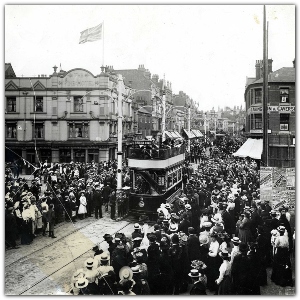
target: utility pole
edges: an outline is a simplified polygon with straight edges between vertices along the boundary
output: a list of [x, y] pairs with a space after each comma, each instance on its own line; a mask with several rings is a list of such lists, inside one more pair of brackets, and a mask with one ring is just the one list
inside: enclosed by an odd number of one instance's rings
[[118, 124], [117, 122], [118, 127], [117, 138], [118, 142], [117, 161], [117, 188], [116, 195], [115, 212], [116, 220], [118, 217], [118, 206], [119, 200], [122, 196], [122, 158], [123, 154], [122, 149], [122, 140], [123, 136], [122, 129], [122, 118], [123, 120], [122, 111], [122, 104], [124, 91], [125, 91], [123, 79], [121, 74], [118, 74], [118, 83], [117, 87], [118, 95]]
[[262, 160], [265, 166], [268, 166], [268, 40], [266, 22], [266, 9], [264, 4], [263, 19], [263, 155]]
[[[187, 129], [188, 131], [190, 135], [191, 127], [191, 113], [190, 102], [188, 105], [188, 125], [187, 123], [188, 127]], [[190, 137], [188, 140], [188, 152], [190, 156]]]

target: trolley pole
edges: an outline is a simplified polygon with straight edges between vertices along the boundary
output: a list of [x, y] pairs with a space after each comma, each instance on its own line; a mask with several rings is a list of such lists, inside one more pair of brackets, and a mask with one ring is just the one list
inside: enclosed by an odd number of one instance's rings
[[121, 74], [118, 74], [118, 83], [117, 87], [118, 95], [118, 124], [117, 122], [118, 130], [117, 138], [118, 142], [117, 161], [117, 183], [116, 198], [115, 211], [116, 219], [118, 219], [118, 206], [119, 200], [122, 196], [122, 158], [123, 154], [122, 149], [122, 118], [123, 120], [122, 111], [122, 107], [123, 94], [125, 90], [124, 88], [124, 84], [123, 79]]
[[165, 122], [166, 116], [166, 99], [165, 90], [163, 86], [162, 106], [162, 142], [166, 141], [165, 140], [166, 120]]

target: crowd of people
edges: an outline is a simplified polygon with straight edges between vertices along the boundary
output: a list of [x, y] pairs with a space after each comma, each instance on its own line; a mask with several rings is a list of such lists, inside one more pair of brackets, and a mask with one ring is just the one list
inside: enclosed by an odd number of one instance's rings
[[[72, 275], [69, 294], [78, 295], [177, 295], [181, 294], [202, 295], [210, 294], [223, 295], [260, 295], [262, 286], [267, 285], [267, 268], [271, 268], [271, 279], [274, 284], [282, 286], [293, 286], [291, 256], [294, 252], [295, 231], [290, 225], [291, 217], [288, 206], [283, 206], [276, 210], [272, 209], [268, 202], [260, 200], [259, 168], [255, 160], [234, 158], [220, 150], [230, 145], [232, 150], [238, 147], [239, 141], [224, 140], [216, 146], [209, 145], [211, 156], [203, 155], [197, 162], [197, 168], [192, 168], [188, 160], [184, 170], [183, 187], [172, 203], [164, 203], [157, 210], [157, 219], [151, 233], [147, 221], [147, 215], [134, 225], [134, 232], [125, 234], [117, 233], [112, 237], [109, 233], [104, 235], [107, 247], [94, 246], [94, 257], [85, 261], [84, 265]], [[53, 225], [61, 220], [72, 221], [94, 215], [96, 219], [102, 218], [102, 208], [106, 211], [109, 205], [114, 208], [116, 201], [116, 161], [110, 161], [98, 165], [74, 163], [41, 168], [30, 187], [24, 180], [14, 178], [8, 169], [6, 173], [6, 192], [5, 200], [6, 212], [5, 237], [7, 247], [16, 248], [16, 235], [21, 234], [21, 244], [30, 244], [39, 228], [45, 236], [45, 231], [49, 231], [49, 237], [55, 238]], [[130, 181], [128, 170], [124, 162], [123, 171], [124, 186], [129, 185]], [[200, 147], [200, 153], [207, 153], [206, 148], [196, 144], [192, 147]], [[43, 193], [40, 188], [43, 179], [47, 187]], [[115, 218], [114, 209], [110, 209], [112, 218]]]
[[102, 162], [98, 164], [92, 163], [88, 164], [80, 163], [76, 163], [44, 165], [34, 173], [34, 179], [30, 181], [15, 175], [14, 169], [8, 163], [5, 172], [5, 207], [6, 211], [5, 224], [5, 243], [7, 249], [18, 248], [17, 242], [19, 239], [21, 245], [31, 244], [37, 235], [45, 235], [49, 232], [49, 237], [55, 238], [54, 231], [54, 225], [63, 222], [74, 222], [87, 217], [102, 218], [104, 213], [109, 211], [111, 219], [116, 219], [115, 212], [115, 207], [118, 203], [119, 213], [119, 217], [125, 216], [128, 212], [128, 187], [130, 182], [129, 171], [125, 164], [123, 167], [123, 189], [119, 198], [116, 198], [116, 170], [117, 166], [116, 161], [112, 161]]

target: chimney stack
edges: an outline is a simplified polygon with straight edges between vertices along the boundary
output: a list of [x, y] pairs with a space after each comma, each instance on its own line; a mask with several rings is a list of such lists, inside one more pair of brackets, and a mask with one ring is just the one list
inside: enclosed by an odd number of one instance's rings
[[272, 70], [272, 66], [273, 60], [272, 59], [268, 59], [268, 74], [272, 73], [273, 71]]
[[256, 80], [260, 79], [262, 75], [261, 72], [261, 62], [260, 60], [256, 60], [255, 68], [256, 70]]

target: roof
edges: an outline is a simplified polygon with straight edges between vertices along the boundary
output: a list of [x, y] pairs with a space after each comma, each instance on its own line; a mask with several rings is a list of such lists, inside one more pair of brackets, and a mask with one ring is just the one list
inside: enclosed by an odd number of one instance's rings
[[254, 77], [248, 78], [247, 76], [246, 81], [246, 87], [254, 82], [255, 82], [256, 78]]
[[151, 114], [152, 116], [152, 112], [150, 111], [149, 111], [143, 107], [142, 107], [139, 109], [138, 110], [139, 113]]
[[11, 65], [11, 63], [5, 63], [5, 78], [15, 78], [16, 76], [14, 71]]
[[261, 159], [261, 157], [263, 149], [263, 139], [256, 139], [248, 138], [246, 142], [234, 153], [233, 152], [233, 156], [244, 157], [242, 158], [249, 157], [255, 159]]
[[[269, 74], [268, 78], [268, 82], [295, 82], [295, 68], [293, 67], [284, 67], [280, 69]], [[263, 83], [263, 78], [260, 78], [260, 79], [252, 83]]]

